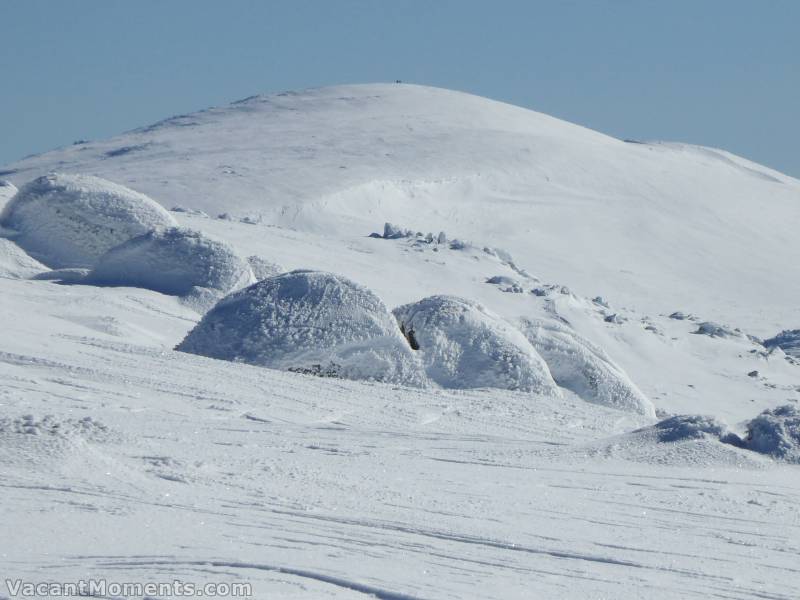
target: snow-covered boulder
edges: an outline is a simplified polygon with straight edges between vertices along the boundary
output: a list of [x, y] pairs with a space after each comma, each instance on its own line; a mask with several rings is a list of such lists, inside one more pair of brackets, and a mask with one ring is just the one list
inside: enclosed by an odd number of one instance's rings
[[113, 248], [103, 255], [87, 278], [86, 283], [101, 285], [141, 287], [172, 295], [185, 296], [201, 288], [215, 292], [220, 296], [254, 282], [255, 278], [247, 261], [241, 257], [227, 243], [211, 239], [199, 232], [176, 227], [165, 229], [154, 230], [129, 240]]
[[34, 258], [53, 268], [72, 267], [92, 267], [100, 256], [113, 247], [153, 229], [173, 226], [177, 224], [168, 212], [148, 197], [118, 184], [94, 176], [67, 174], [50, 174], [36, 179], [23, 186], [0, 214], [0, 225], [16, 232], [14, 240]]
[[177, 350], [225, 360], [236, 361], [278, 369], [351, 379], [383, 381], [422, 386], [426, 381], [415, 356], [383, 302], [370, 290], [338, 275], [318, 271], [298, 270], [265, 279], [223, 299], [212, 309], [178, 346]]
[[482, 305], [458, 297], [438, 295], [396, 308], [393, 312], [402, 330], [413, 348], [417, 348], [429, 378], [444, 388], [496, 388], [554, 394], [558, 394], [558, 389], [544, 361], [520, 332]]
[[766, 410], [748, 423], [745, 441], [746, 447], [754, 451], [772, 456], [793, 463], [800, 463], [800, 409], [792, 405], [785, 405], [770, 410]]
[[603, 350], [577, 334], [569, 328], [557, 322], [522, 319], [520, 323], [522, 331], [533, 346], [545, 360], [554, 378], [558, 385], [570, 390], [586, 401], [654, 417], [655, 411], [653, 404], [628, 377], [623, 370], [612, 361]]
[[18, 190], [11, 182], [4, 180], [0, 180], [0, 212], [8, 201], [16, 194]]
[[774, 337], [764, 340], [764, 346], [769, 349], [779, 348], [787, 355], [800, 358], [800, 329], [794, 330], [785, 330]]

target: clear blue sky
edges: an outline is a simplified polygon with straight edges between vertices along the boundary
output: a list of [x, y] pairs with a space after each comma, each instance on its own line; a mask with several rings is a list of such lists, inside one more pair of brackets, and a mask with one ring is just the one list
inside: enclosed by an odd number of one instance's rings
[[0, 0], [0, 164], [77, 140], [102, 138], [173, 115], [224, 103], [257, 93], [344, 83], [401, 80], [463, 90], [525, 106], [623, 138], [679, 140], [724, 148], [800, 177], [800, 0], [517, 0], [293, 0], [277, 1], [219, 0]]

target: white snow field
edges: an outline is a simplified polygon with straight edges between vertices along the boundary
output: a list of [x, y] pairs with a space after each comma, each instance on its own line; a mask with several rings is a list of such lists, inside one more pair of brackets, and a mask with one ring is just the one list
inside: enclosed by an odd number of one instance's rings
[[176, 225], [175, 221], [167, 211], [147, 196], [101, 178], [85, 175], [47, 174], [24, 185], [6, 205], [0, 217], [0, 225], [15, 232], [14, 241], [34, 257], [54, 268], [75, 267], [91, 267], [103, 253], [121, 243], [156, 228]]
[[478, 303], [452, 296], [436, 295], [396, 308], [393, 312], [404, 334], [421, 357], [428, 376], [444, 388], [462, 389], [477, 388], [496, 388], [558, 395], [558, 389], [545, 362], [522, 334], [494, 313]]
[[[57, 179], [97, 177], [160, 203], [157, 221], [121, 240], [104, 238], [110, 202], [81, 203], [51, 219], [61, 195], [42, 199], [37, 211], [57, 242], [45, 258], [4, 222], [0, 245], [0, 598], [11, 598], [4, 581], [248, 582], [255, 598], [508, 599], [550, 598], [795, 599], [800, 587], [799, 361], [793, 349], [800, 320], [800, 181], [718, 150], [663, 143], [627, 143], [534, 112], [457, 92], [402, 84], [347, 86], [255, 97], [221, 108], [181, 116], [113, 138], [57, 150], [2, 167], [0, 176], [19, 188], [55, 170]], [[509, 343], [551, 374], [558, 389], [500, 389], [490, 359], [466, 374], [482, 388], [453, 390], [424, 379], [425, 343], [413, 351], [389, 310], [436, 296], [464, 298], [464, 322], [441, 321], [442, 338], [480, 329], [479, 357]], [[233, 279], [227, 263], [201, 253], [163, 252], [161, 243], [125, 251], [176, 226], [223, 244], [261, 281], [232, 293], [211, 310], [151, 281], [181, 284]], [[142, 278], [122, 276], [114, 285], [92, 285], [86, 271], [108, 250]], [[344, 355], [370, 380], [353, 381], [324, 368]], [[396, 357], [421, 379], [374, 376]], [[365, 340], [363, 354], [339, 354], [354, 339]], [[173, 350], [196, 340], [199, 354]], [[92, 260], [73, 260], [76, 247]], [[324, 339], [349, 331], [329, 347]]]

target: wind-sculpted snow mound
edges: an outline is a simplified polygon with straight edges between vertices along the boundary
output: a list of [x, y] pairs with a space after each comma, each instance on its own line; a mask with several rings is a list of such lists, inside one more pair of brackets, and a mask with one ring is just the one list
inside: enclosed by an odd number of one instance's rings
[[383, 302], [370, 290], [338, 275], [318, 271], [298, 270], [265, 279], [220, 301], [185, 338], [176, 350], [214, 358], [318, 375], [351, 379], [384, 381], [419, 386], [424, 385], [425, 379], [420, 366]]
[[36, 259], [53, 268], [74, 267], [91, 267], [107, 250], [151, 230], [177, 225], [168, 212], [148, 197], [118, 184], [94, 176], [65, 174], [50, 174], [34, 180], [23, 186], [7, 205], [0, 216], [0, 225], [16, 231], [15, 241]]
[[229, 244], [212, 239], [199, 232], [181, 228], [170, 228], [162, 230], [155, 230], [134, 238], [112, 249], [102, 256], [85, 282], [100, 285], [141, 287], [167, 294], [183, 296], [196, 292], [198, 288], [216, 292], [219, 296], [253, 283], [255, 279], [249, 264]]
[[748, 423], [745, 444], [751, 450], [793, 463], [800, 463], [800, 409], [791, 405], [784, 405], [771, 410], [766, 410]]
[[394, 314], [411, 346], [418, 349], [430, 379], [445, 388], [496, 388], [552, 394], [558, 394], [558, 389], [544, 361], [522, 334], [495, 314], [479, 304], [461, 298], [441, 295], [431, 297], [396, 308]]
[[558, 385], [570, 390], [586, 401], [619, 409], [654, 417], [655, 411], [653, 404], [628, 377], [625, 372], [610, 359], [605, 352], [567, 327], [559, 323], [521, 319], [521, 330], [533, 346], [544, 359]]

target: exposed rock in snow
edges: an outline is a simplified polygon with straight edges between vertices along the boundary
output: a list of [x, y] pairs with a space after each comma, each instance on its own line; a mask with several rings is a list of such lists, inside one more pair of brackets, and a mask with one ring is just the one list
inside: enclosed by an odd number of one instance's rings
[[800, 358], [800, 329], [794, 330], [785, 330], [772, 338], [764, 340], [763, 344], [767, 349], [779, 348], [788, 355]]
[[284, 272], [284, 269], [279, 265], [255, 255], [253, 255], [246, 258], [253, 272], [255, 279], [259, 281]]
[[522, 334], [495, 314], [479, 304], [453, 296], [433, 296], [396, 308], [393, 312], [413, 348], [417, 346], [428, 375], [433, 381], [445, 388], [497, 388], [558, 394], [557, 387], [545, 363]]
[[39, 178], [23, 186], [0, 214], [0, 224], [16, 231], [15, 241], [32, 256], [50, 267], [92, 267], [101, 255], [113, 247], [153, 229], [172, 226], [176, 223], [169, 213], [148, 197], [125, 187], [94, 176], [63, 174], [51, 174]]
[[610, 359], [604, 351], [560, 323], [521, 319], [521, 330], [546, 362], [555, 380], [559, 385], [573, 391], [585, 401], [655, 417], [654, 406], [619, 367]]
[[770, 410], [766, 410], [748, 423], [745, 444], [748, 449], [793, 463], [800, 463], [800, 409], [791, 405], [785, 405]]
[[487, 279], [486, 283], [498, 286], [503, 292], [521, 293], [525, 292], [522, 285], [515, 279], [509, 276], [497, 275]]
[[134, 238], [112, 249], [102, 256], [87, 279], [88, 283], [103, 285], [141, 287], [172, 295], [187, 295], [199, 288], [211, 290], [221, 295], [249, 284], [255, 281], [250, 265], [227, 243], [211, 239], [199, 232], [180, 228], [170, 228], [165, 230], [156, 230]]
[[238, 361], [278, 369], [353, 379], [375, 380], [423, 386], [425, 379], [418, 361], [382, 301], [368, 289], [338, 275], [319, 271], [297, 270], [266, 279], [221, 300], [187, 336], [177, 350], [225, 360]]
[[0, 278], [26, 279], [49, 269], [47, 267], [28, 255], [16, 244], [10, 240], [0, 237]]
[[695, 334], [706, 335], [712, 337], [740, 337], [742, 336], [741, 332], [732, 329], [726, 326], [713, 322], [703, 322], [698, 325], [698, 329], [694, 332]]

